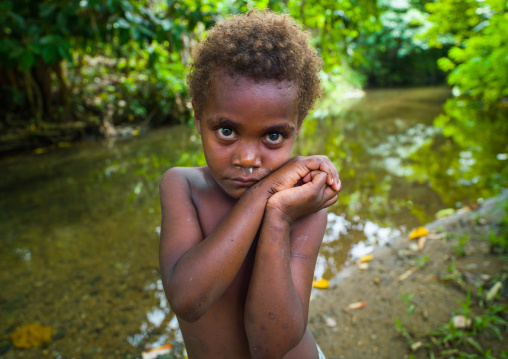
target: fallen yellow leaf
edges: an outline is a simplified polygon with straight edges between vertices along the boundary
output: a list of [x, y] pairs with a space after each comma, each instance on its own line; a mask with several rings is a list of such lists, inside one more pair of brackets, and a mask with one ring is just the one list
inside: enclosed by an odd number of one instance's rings
[[46, 153], [50, 150], [47, 147], [45, 148], [35, 148], [37, 149], [33, 150], [33, 154], [36, 154], [37, 155]]
[[372, 254], [367, 254], [369, 255], [362, 256], [360, 259], [360, 263], [363, 263], [371, 261], [374, 257]]
[[314, 280], [313, 282], [313, 286], [316, 288], [321, 289], [325, 289], [329, 288], [329, 281], [323, 278], [318, 281]]
[[439, 210], [435, 215], [437, 219], [442, 218], [451, 215], [455, 213], [455, 209], [451, 208], [447, 208], [445, 209]]
[[346, 308], [346, 310], [351, 310], [358, 309], [362, 308], [366, 306], [366, 302], [364, 301], [359, 301], [361, 302], [357, 302], [349, 304]]
[[171, 343], [167, 343], [169, 344], [163, 345], [163, 346], [151, 349], [142, 353], [142, 359], [155, 359], [159, 357], [160, 356], [165, 356], [165, 355], [170, 353], [173, 346]]
[[29, 348], [41, 346], [42, 344], [50, 341], [53, 333], [53, 328], [50, 326], [46, 326], [39, 323], [32, 323], [23, 326], [17, 329], [10, 334], [10, 338], [14, 346], [18, 348], [22, 348], [27, 349]]
[[408, 240], [409, 239], [414, 239], [427, 235], [429, 232], [427, 228], [423, 227], [419, 227], [415, 229], [409, 234]]

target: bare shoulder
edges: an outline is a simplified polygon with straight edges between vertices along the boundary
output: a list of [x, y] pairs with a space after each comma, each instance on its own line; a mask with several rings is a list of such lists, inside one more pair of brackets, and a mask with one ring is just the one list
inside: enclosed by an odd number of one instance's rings
[[192, 196], [196, 189], [207, 187], [209, 181], [208, 178], [209, 176], [207, 167], [173, 167], [165, 172], [162, 177], [160, 183], [159, 188], [161, 200], [162, 202], [168, 195], [171, 199], [174, 195], [178, 197], [185, 196]]
[[160, 190], [168, 190], [177, 186], [186, 185], [188, 186], [193, 184], [193, 182], [199, 182], [199, 179], [204, 177], [203, 172], [203, 168], [199, 167], [173, 167], [166, 171], [163, 175], [160, 182]]

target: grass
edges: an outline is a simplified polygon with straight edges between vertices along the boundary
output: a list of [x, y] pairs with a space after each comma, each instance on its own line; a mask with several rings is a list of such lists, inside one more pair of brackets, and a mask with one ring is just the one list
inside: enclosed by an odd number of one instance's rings
[[411, 302], [414, 296], [414, 293], [409, 293], [411, 294], [406, 294], [404, 295], [400, 294], [400, 296], [404, 302], [404, 304], [407, 309], [407, 313], [411, 315], [412, 314], [413, 314], [415, 309], [415, 305], [412, 303]]
[[[471, 292], [468, 292], [465, 302], [459, 302], [460, 308], [452, 313], [452, 319], [445, 325], [429, 333], [424, 338], [414, 338], [406, 328], [404, 328], [400, 320], [396, 320], [397, 331], [407, 340], [411, 348], [417, 348], [422, 347], [426, 348], [429, 358], [495, 358], [491, 350], [482, 346], [479, 341], [479, 337], [488, 334], [495, 336], [499, 341], [503, 341], [503, 333], [508, 333], [508, 321], [504, 318], [508, 318], [508, 306], [494, 301], [487, 303], [484, 297], [484, 305], [481, 311], [477, 315], [473, 315], [472, 307], [479, 298], [475, 298]], [[463, 327], [456, 327], [453, 318], [460, 315], [464, 316], [466, 323], [470, 318], [470, 324]], [[413, 295], [406, 295], [403, 299], [407, 307], [409, 305]], [[505, 350], [500, 353], [500, 358], [508, 358], [508, 350]], [[407, 358], [416, 358], [416, 354], [411, 354]], [[481, 294], [483, 298], [487, 293], [484, 291]]]
[[501, 233], [500, 235], [496, 235], [495, 231], [491, 230], [489, 234], [489, 239], [490, 249], [492, 253], [501, 254], [508, 254], [508, 242], [506, 233]]
[[461, 257], [466, 255], [465, 245], [466, 245], [470, 238], [468, 238], [470, 237], [466, 234], [462, 235], [459, 235], [458, 238], [458, 244], [452, 246], [452, 250], [457, 256]]

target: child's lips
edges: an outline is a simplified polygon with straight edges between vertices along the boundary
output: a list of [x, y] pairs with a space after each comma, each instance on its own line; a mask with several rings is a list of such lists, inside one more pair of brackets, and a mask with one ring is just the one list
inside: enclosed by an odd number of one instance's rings
[[250, 186], [259, 181], [255, 178], [232, 178], [231, 180], [235, 185], [240, 186]]

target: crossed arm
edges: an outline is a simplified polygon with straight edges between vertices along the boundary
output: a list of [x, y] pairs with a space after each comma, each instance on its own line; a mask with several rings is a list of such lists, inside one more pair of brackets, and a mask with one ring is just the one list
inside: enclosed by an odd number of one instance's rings
[[[326, 214], [320, 210], [334, 203], [339, 186], [339, 179], [334, 167], [320, 157], [310, 157], [291, 161], [254, 186], [245, 193], [214, 231], [204, 238], [201, 233], [194, 204], [190, 201], [188, 183], [185, 177], [175, 171], [170, 171], [161, 182], [162, 224], [160, 251], [161, 272], [166, 292], [172, 308], [179, 317], [190, 322], [197, 320], [221, 297], [236, 276], [259, 229], [260, 231], [254, 266], [245, 307], [245, 326], [252, 357], [282, 357], [300, 341], [306, 327], [308, 304], [314, 265], [326, 222]], [[170, 203], [180, 203], [183, 207], [177, 208]], [[303, 179], [304, 185], [294, 186]]]

